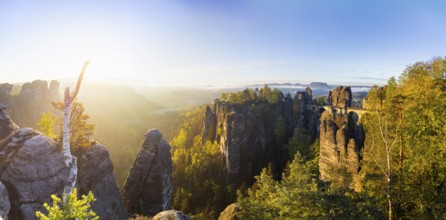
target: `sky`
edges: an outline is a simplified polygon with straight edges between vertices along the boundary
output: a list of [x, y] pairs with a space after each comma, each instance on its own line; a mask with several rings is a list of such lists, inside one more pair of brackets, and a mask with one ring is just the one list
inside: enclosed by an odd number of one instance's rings
[[170, 0], [74, 1], [0, 0], [0, 82], [23, 82], [38, 79], [68, 79], [77, 77], [85, 59], [90, 61], [84, 80], [110, 80], [121, 81], [130, 80], [150, 86], [224, 86], [247, 83], [284, 82], [299, 82], [304, 83], [316, 81], [332, 84], [385, 84], [388, 78], [400, 75], [407, 65], [445, 55], [446, 47], [446, 5], [446, 1], [372, 0], [214, 0]]

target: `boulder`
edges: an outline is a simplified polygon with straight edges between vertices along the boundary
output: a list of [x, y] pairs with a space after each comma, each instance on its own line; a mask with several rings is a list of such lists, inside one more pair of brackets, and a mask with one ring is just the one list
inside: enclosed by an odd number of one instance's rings
[[[62, 154], [56, 148], [56, 143], [51, 139], [45, 136], [36, 133], [30, 130], [23, 129], [12, 138], [12, 148], [19, 148], [16, 153], [12, 156], [12, 159], [6, 169], [1, 176], [1, 180], [5, 185], [10, 195], [11, 201], [11, 211], [9, 215], [10, 219], [36, 219], [35, 212], [44, 210], [43, 203], [52, 201], [49, 195], [61, 195], [64, 187], [67, 183], [68, 171], [63, 161]], [[18, 145], [23, 141], [24, 137], [29, 137], [24, 141], [22, 146]]]
[[170, 147], [162, 138], [162, 134], [157, 130], [151, 130], [144, 136], [147, 136], [139, 151], [137, 157], [123, 186], [122, 193], [125, 205], [130, 214], [138, 214], [148, 216], [153, 216], [160, 212], [171, 208], [170, 198], [172, 194], [172, 164], [170, 151]]
[[183, 213], [184, 212], [173, 210], [166, 210], [168, 211], [163, 211], [155, 215], [152, 219], [153, 220], [190, 220], [190, 217]]

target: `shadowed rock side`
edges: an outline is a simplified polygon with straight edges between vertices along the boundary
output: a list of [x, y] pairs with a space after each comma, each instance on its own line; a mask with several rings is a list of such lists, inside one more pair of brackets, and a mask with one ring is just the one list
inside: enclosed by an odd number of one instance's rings
[[[36, 219], [35, 212], [38, 211], [46, 212], [43, 207], [43, 203], [52, 201], [50, 197], [52, 193], [60, 197], [62, 193], [68, 177], [68, 170], [64, 163], [61, 151], [53, 140], [29, 128], [25, 128], [19, 129], [5, 114], [4, 110], [0, 109], [0, 137], [5, 137], [0, 139], [0, 179], [4, 184], [8, 192], [11, 205], [11, 209], [9, 213], [9, 219]], [[125, 217], [125, 210], [123, 207], [121, 199], [112, 171], [112, 166], [106, 150], [100, 145], [93, 145], [93, 146], [77, 152], [76, 156], [80, 158], [78, 163], [80, 167], [78, 172], [79, 190], [82, 194], [92, 190], [97, 200], [92, 206], [93, 210], [100, 216], [109, 219]]]
[[170, 147], [162, 138], [162, 134], [157, 130], [151, 130], [146, 134], [146, 138], [139, 151], [136, 159], [124, 184], [122, 191], [125, 206], [131, 215], [137, 214], [149, 216], [153, 216], [160, 212], [171, 208], [170, 198], [172, 193], [172, 164], [170, 151]]
[[347, 115], [335, 114], [334, 115], [328, 112], [323, 112], [320, 121], [321, 121], [320, 128], [320, 154], [319, 167], [321, 179], [326, 180], [333, 180], [336, 176], [335, 172], [337, 168], [344, 168], [355, 178], [360, 169], [360, 151], [364, 145], [364, 133], [362, 125], [359, 123], [357, 115], [352, 112]]
[[168, 211], [163, 211], [159, 213], [152, 218], [152, 220], [190, 220], [190, 217], [183, 213], [184, 212], [173, 210], [166, 210]]
[[[202, 138], [202, 144], [205, 144], [207, 140], [215, 140], [216, 136], [216, 127], [217, 119], [215, 115], [209, 106], [207, 106], [206, 109], [205, 115], [204, 128]], [[215, 108], [214, 111], [215, 113]]]
[[19, 127], [13, 122], [10, 119], [7, 115], [6, 112], [6, 106], [1, 103], [0, 104], [0, 140], [2, 140], [10, 135], [19, 129]]
[[96, 143], [87, 148], [80, 148], [73, 154], [77, 157], [78, 171], [78, 176], [79, 194], [87, 194], [91, 190], [97, 200], [91, 204], [92, 210], [102, 219], [126, 219], [128, 215], [123, 203], [122, 198], [113, 173], [113, 165], [109, 157], [108, 151], [104, 147], [103, 145]]
[[6, 189], [6, 188], [2, 182], [0, 182], [0, 219], [4, 219], [4, 220], [8, 219], [8, 214], [10, 210], [10, 204], [8, 192]]

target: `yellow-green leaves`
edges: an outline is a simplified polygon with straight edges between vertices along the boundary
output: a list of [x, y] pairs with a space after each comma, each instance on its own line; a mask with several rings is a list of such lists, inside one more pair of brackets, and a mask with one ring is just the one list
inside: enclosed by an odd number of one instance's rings
[[77, 198], [77, 191], [75, 187], [72, 194], [68, 198], [67, 203], [62, 205], [62, 199], [54, 195], [50, 195], [53, 201], [52, 206], [46, 203], [42, 206], [48, 211], [47, 215], [39, 211], [36, 212], [36, 216], [41, 220], [73, 220], [71, 219], [88, 220], [86, 219], [96, 220], [100, 218], [90, 209], [90, 204], [96, 200], [93, 195], [91, 191], [86, 195], [82, 195], [82, 198], [80, 199]]

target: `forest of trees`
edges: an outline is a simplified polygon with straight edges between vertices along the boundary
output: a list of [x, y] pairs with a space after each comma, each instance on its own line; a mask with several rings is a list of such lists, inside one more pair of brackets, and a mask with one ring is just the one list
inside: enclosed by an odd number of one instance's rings
[[[240, 194], [237, 200], [241, 210], [239, 214], [242, 219], [292, 219], [321, 217], [332, 219], [442, 219], [446, 218], [446, 194], [444, 185], [446, 180], [446, 141], [446, 82], [445, 78], [446, 62], [445, 58], [436, 58], [427, 62], [419, 62], [407, 67], [398, 80], [392, 77], [384, 88], [372, 87], [368, 96], [368, 100], [370, 112], [364, 116], [363, 121], [366, 131], [366, 139], [360, 173], [355, 182], [355, 188], [321, 181], [318, 177], [317, 169], [312, 168], [314, 162], [302, 160], [309, 153], [304, 150], [300, 150], [286, 172], [287, 176], [280, 182], [274, 181], [265, 171], [257, 178], [257, 182], [245, 195]], [[337, 175], [346, 175], [341, 172]]]
[[[286, 145], [294, 157], [282, 175], [282, 180], [278, 181], [267, 167], [256, 179], [254, 186], [241, 186], [237, 189], [228, 188], [223, 177], [223, 167], [218, 144], [212, 143], [201, 144], [201, 131], [203, 123], [204, 108], [197, 109], [186, 116], [182, 129], [171, 143], [173, 156], [175, 189], [173, 200], [174, 208], [184, 211], [198, 219], [215, 218], [230, 202], [237, 202], [239, 209], [237, 216], [243, 219], [305, 219], [309, 218], [344, 219], [446, 219], [446, 82], [445, 78], [446, 66], [446, 58], [436, 58], [426, 62], [419, 62], [407, 67], [398, 80], [392, 77], [384, 87], [372, 86], [367, 99], [369, 112], [361, 118], [366, 134], [365, 146], [362, 151], [361, 170], [355, 179], [349, 179], [349, 174], [341, 170], [333, 171], [350, 181], [330, 182], [320, 180], [318, 165], [319, 149], [318, 139], [312, 145], [303, 131], [297, 132], [288, 140]], [[238, 93], [224, 94], [221, 99], [236, 102], [255, 100], [258, 93], [247, 90]]]

